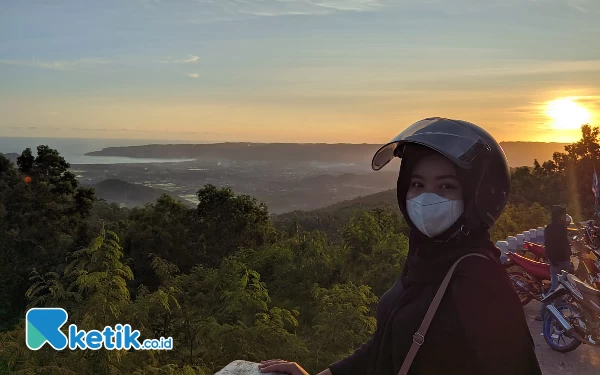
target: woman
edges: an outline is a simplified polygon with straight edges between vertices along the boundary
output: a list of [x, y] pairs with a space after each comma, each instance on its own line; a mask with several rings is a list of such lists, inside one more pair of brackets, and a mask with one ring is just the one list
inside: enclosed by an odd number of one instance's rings
[[[401, 161], [397, 190], [399, 208], [411, 229], [408, 255], [404, 270], [393, 286], [381, 297], [377, 309], [377, 327], [374, 336], [349, 356], [332, 365], [318, 375], [397, 375], [413, 342], [414, 337], [440, 284], [455, 261], [469, 253], [478, 253], [488, 257], [470, 256], [459, 263], [422, 344], [410, 367], [409, 374], [541, 374], [522, 307], [499, 261], [500, 252], [490, 240], [488, 230], [501, 214], [507, 202], [510, 183], [510, 171], [503, 150], [489, 134], [478, 126], [464, 121], [439, 118], [428, 118], [415, 123], [379, 150], [373, 158], [372, 167], [378, 171], [397, 156]], [[260, 366], [261, 372], [277, 372], [299, 375], [308, 374], [299, 365], [279, 360], [264, 361]]]

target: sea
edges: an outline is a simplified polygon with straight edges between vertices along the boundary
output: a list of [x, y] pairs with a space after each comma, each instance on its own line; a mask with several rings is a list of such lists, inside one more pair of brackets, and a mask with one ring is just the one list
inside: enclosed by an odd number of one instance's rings
[[27, 148], [31, 148], [35, 156], [37, 146], [42, 145], [46, 145], [56, 150], [71, 164], [119, 164], [142, 163], [160, 163], [190, 161], [194, 159], [164, 159], [142, 158], [117, 157], [101, 156], [85, 156], [86, 152], [99, 151], [108, 147], [112, 147], [135, 146], [153, 144], [200, 144], [213, 142], [191, 141], [157, 140], [127, 139], [95, 139], [73, 138], [42, 138], [8, 137], [0, 137], [0, 153], [17, 153], [19, 154]]

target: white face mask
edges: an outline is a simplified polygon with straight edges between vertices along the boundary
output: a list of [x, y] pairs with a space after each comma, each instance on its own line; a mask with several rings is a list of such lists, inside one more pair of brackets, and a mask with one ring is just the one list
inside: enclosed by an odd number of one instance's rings
[[462, 200], [450, 200], [442, 197], [434, 193], [423, 193], [412, 199], [406, 201], [407, 205], [407, 212], [410, 219], [413, 223], [422, 233], [431, 238], [443, 233], [448, 229], [460, 218], [463, 213], [464, 208], [464, 204]]

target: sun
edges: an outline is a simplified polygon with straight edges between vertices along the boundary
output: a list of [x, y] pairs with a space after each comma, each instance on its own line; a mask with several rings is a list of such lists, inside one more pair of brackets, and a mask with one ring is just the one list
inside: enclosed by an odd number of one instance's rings
[[575, 98], [561, 98], [559, 99], [553, 100], [547, 103], [546, 114], [553, 119], [553, 127], [558, 130], [567, 130], [578, 129], [584, 124], [591, 122], [591, 113], [583, 106], [577, 103]]

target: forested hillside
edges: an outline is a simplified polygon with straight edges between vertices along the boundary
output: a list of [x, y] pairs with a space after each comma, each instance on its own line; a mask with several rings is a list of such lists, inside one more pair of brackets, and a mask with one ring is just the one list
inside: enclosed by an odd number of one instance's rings
[[[71, 374], [212, 374], [234, 359], [260, 360], [274, 357], [297, 361], [313, 374], [346, 355], [371, 335], [375, 326], [374, 309], [379, 297], [389, 288], [401, 272], [408, 249], [408, 228], [397, 211], [394, 190], [338, 204], [318, 211], [294, 213], [272, 219], [266, 206], [249, 196], [208, 185], [198, 188], [196, 207], [189, 208], [165, 194], [143, 208], [124, 209], [97, 199], [92, 188], [82, 188], [57, 150], [40, 145], [35, 156], [28, 148], [18, 159], [16, 165], [0, 155], [0, 301], [0, 373]], [[599, 159], [598, 128], [582, 127], [582, 141], [569, 146], [551, 160], [513, 171], [511, 203], [492, 231], [495, 240], [547, 222], [549, 205], [560, 203], [568, 204], [570, 212], [578, 219], [589, 214], [594, 201], [590, 189], [593, 161]], [[69, 312], [69, 321], [86, 330], [127, 323], [140, 330], [143, 338], [173, 337], [174, 349], [169, 351], [56, 351], [46, 346], [35, 352], [25, 346], [24, 311], [33, 306], [63, 307]]]
[[94, 190], [97, 198], [105, 200], [109, 202], [118, 202], [122, 206], [130, 208], [144, 205], [148, 203], [152, 203], [165, 194], [169, 195], [185, 204], [189, 203], [174, 195], [162, 190], [138, 184], [131, 183], [117, 179], [107, 179], [91, 186]]

